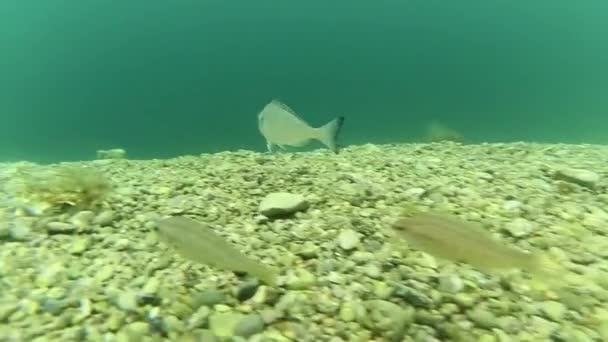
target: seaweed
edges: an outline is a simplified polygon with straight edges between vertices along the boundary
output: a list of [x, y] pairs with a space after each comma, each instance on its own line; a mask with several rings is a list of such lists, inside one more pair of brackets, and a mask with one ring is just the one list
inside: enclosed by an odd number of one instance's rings
[[17, 180], [15, 195], [26, 203], [34, 203], [42, 205], [46, 208], [63, 211], [70, 208], [83, 209], [91, 209], [101, 204], [111, 190], [111, 184], [104, 175], [95, 169], [81, 166], [65, 165], [50, 167], [30, 167], [17, 170], [15, 176]]

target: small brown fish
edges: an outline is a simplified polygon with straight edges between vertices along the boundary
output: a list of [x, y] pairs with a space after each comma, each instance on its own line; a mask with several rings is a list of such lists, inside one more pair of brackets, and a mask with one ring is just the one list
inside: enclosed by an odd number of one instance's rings
[[257, 262], [247, 257], [236, 249], [224, 239], [202, 223], [196, 221], [185, 217], [170, 217], [159, 221], [157, 230], [160, 240], [174, 248], [182, 256], [193, 261], [228, 270], [235, 271], [245, 272], [258, 278], [267, 284], [272, 286], [276, 285], [276, 280], [277, 272], [273, 269]]
[[544, 274], [549, 266], [541, 256], [536, 254], [527, 252], [505, 245], [493, 237], [486, 231], [477, 225], [449, 215], [430, 213], [417, 213], [410, 217], [401, 217], [393, 224], [393, 228], [413, 247], [437, 257], [457, 262], [464, 262], [485, 271], [506, 270], [517, 268], [538, 274]]

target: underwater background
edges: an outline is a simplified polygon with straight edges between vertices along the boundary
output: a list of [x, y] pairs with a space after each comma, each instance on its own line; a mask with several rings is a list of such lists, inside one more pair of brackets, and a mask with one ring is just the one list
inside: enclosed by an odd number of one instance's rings
[[198, 0], [113, 2], [97, 0], [59, 1], [0, 1], [0, 160], [29, 160], [41, 162], [95, 158], [95, 150], [119, 147], [127, 149], [130, 158], [157, 158], [243, 148], [264, 151], [265, 143], [257, 128], [256, 115], [272, 97], [284, 101], [312, 125], [320, 125], [338, 115], [346, 115], [341, 144], [377, 143], [422, 141], [427, 124], [435, 120], [462, 133], [470, 142], [525, 141], [608, 144], [608, 2], [600, 0], [487, 1], [391, 0], [361, 1]]

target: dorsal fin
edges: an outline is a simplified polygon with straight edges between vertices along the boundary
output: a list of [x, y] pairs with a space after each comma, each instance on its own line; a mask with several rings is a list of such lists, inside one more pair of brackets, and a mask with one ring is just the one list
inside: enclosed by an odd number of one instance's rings
[[291, 108], [282, 102], [276, 99], [273, 99], [270, 104], [274, 105], [294, 116], [301, 120], [302, 120], [296, 112]]

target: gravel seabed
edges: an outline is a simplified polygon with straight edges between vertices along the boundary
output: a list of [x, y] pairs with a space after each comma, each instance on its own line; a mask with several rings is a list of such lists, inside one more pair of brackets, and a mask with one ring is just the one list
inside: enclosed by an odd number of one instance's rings
[[[438, 143], [422, 144], [350, 146], [337, 155], [325, 151], [273, 154], [242, 151], [188, 156], [165, 160], [104, 160], [76, 163], [97, 168], [110, 178], [115, 190], [103, 208], [67, 214], [28, 216], [6, 201], [0, 208], [0, 341], [466, 341], [608, 341], [608, 146], [518, 143], [469, 145]], [[562, 277], [576, 284], [566, 293], [532, 287], [522, 272], [489, 275], [467, 265], [440, 260], [407, 246], [406, 242], [391, 235], [390, 224], [409, 203], [421, 208], [448, 211], [468, 221], [478, 221], [510, 245], [544, 251], [568, 270]], [[248, 276], [189, 262], [161, 244], [153, 231], [157, 219], [170, 215], [184, 215], [212, 225], [218, 233], [247, 255], [281, 270], [280, 286], [269, 287]], [[283, 211], [297, 210], [293, 215], [274, 218], [260, 206], [266, 196], [277, 192], [293, 194]], [[0, 182], [9, 181], [16, 164], [0, 164]]]

